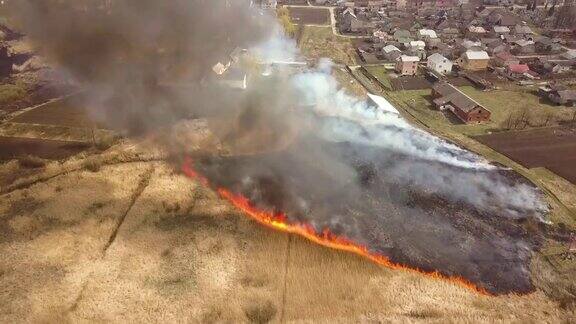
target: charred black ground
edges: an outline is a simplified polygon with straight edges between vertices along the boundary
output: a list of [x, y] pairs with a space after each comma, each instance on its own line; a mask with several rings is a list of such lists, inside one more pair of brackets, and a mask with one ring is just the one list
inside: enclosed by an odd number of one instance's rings
[[[246, 156], [207, 158], [196, 161], [196, 169], [216, 187], [222, 187], [243, 195], [260, 208], [286, 213], [289, 222], [311, 224], [319, 233], [326, 227], [332, 232], [369, 248], [371, 252], [389, 257], [394, 262], [428, 271], [438, 271], [444, 275], [462, 277], [493, 294], [526, 293], [535, 290], [530, 278], [529, 265], [533, 251], [539, 248], [543, 239], [536, 225], [533, 231], [525, 224], [534, 222], [534, 216], [525, 211], [495, 210], [481, 210], [465, 202], [458, 202], [435, 191], [433, 187], [422, 187], [397, 174], [396, 168], [401, 165], [428, 170], [442, 170], [456, 177], [472, 172], [479, 177], [506, 179], [512, 183], [525, 181], [512, 171], [502, 170], [469, 170], [436, 162], [425, 161], [389, 150], [347, 142], [329, 142], [316, 137], [312, 141], [308, 135], [306, 141], [297, 141], [286, 150]], [[301, 151], [310, 151], [315, 147], [321, 148], [336, 162], [351, 167], [355, 172], [354, 182], [342, 182], [343, 177], [331, 173], [333, 168], [324, 169], [322, 164], [301, 158]], [[431, 163], [436, 164], [434, 168], [430, 168]]]

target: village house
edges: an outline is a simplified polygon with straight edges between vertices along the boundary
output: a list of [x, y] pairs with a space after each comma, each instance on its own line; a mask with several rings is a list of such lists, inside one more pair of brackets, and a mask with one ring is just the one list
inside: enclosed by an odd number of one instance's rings
[[486, 23], [493, 26], [496, 25], [501, 26], [505, 26], [510, 28], [513, 27], [520, 22], [520, 19], [513, 14], [504, 10], [492, 10], [486, 18]]
[[276, 9], [277, 5], [277, 0], [259, 0], [260, 3], [259, 4], [262, 9]]
[[529, 75], [530, 69], [528, 65], [524, 64], [511, 64], [506, 67], [506, 73], [509, 77], [514, 78], [518, 78]]
[[513, 65], [520, 64], [520, 60], [509, 52], [501, 52], [496, 54], [495, 54], [492, 59], [494, 63], [495, 66], [506, 67], [510, 65]]
[[395, 68], [397, 72], [401, 75], [414, 75], [417, 73], [418, 63], [420, 61], [420, 57], [414, 56], [401, 55], [396, 64]]
[[524, 39], [519, 39], [521, 40], [514, 41], [512, 44], [511, 52], [515, 54], [516, 55], [529, 55], [535, 53], [535, 44], [533, 41]]
[[572, 49], [571, 49], [561, 54], [562, 58], [570, 60], [576, 60], [576, 50]]
[[418, 32], [418, 36], [420, 40], [426, 41], [430, 39], [436, 39], [437, 37], [437, 35], [435, 31], [431, 29], [420, 29]]
[[469, 50], [462, 54], [462, 55], [457, 61], [457, 62], [461, 69], [474, 71], [478, 71], [487, 69], [490, 58], [486, 51], [477, 51]]
[[370, 21], [368, 21], [362, 20], [358, 18], [354, 18], [353, 20], [352, 18], [350, 25], [350, 29], [349, 31], [353, 33], [358, 34], [368, 35], [372, 33], [375, 27], [374, 23]]
[[510, 32], [510, 30], [508, 27], [504, 26], [497, 26], [497, 25], [493, 27], [493, 33], [498, 36], [499, 36], [511, 33]]
[[547, 60], [543, 65], [544, 69], [551, 74], [558, 74], [567, 73], [571, 71], [573, 66], [574, 66], [574, 61], [566, 60], [558, 60], [554, 61], [552, 60]]
[[538, 53], [547, 54], [560, 53], [563, 49], [562, 45], [550, 38], [545, 36], [540, 36], [542, 37], [538, 37], [535, 41], [535, 46], [537, 54]]
[[514, 26], [514, 33], [515, 35], [519, 35], [525, 38], [526, 39], [531, 39], [533, 34], [534, 34], [530, 27], [526, 25], [521, 25], [519, 24]]
[[547, 86], [543, 87], [540, 87], [538, 91], [539, 95], [543, 97], [548, 99], [557, 105], [574, 106], [576, 102], [576, 90], [570, 90], [563, 86]]
[[432, 91], [433, 104], [440, 110], [449, 110], [458, 118], [465, 123], [482, 122], [490, 120], [491, 112], [448, 82], [440, 81], [433, 86]]
[[464, 39], [456, 42], [458, 46], [458, 50], [462, 52], [462, 53], [468, 51], [479, 51], [483, 50], [483, 45], [481, 42], [477, 41], [473, 41], [468, 39]]
[[396, 30], [393, 35], [394, 40], [398, 42], [403, 44], [408, 43], [412, 40], [410, 31], [406, 30], [398, 29], [400, 30]]
[[497, 39], [486, 43], [486, 49], [489, 54], [494, 55], [501, 52], [509, 51], [510, 47], [510, 46], [506, 44], [500, 39]]
[[397, 46], [391, 45], [386, 45], [386, 46], [382, 48], [382, 53], [385, 59], [389, 60], [390, 61], [396, 61], [402, 54], [401, 50], [396, 47]]
[[436, 53], [428, 57], [427, 66], [429, 69], [441, 75], [443, 75], [451, 73], [453, 63], [448, 59], [440, 54]]
[[530, 66], [532, 70], [542, 75], [550, 75], [566, 73], [571, 71], [575, 61], [567, 60], [554, 60], [547, 58], [539, 58], [538, 60], [531, 63]]
[[424, 41], [418, 40], [414, 41], [410, 41], [408, 44], [407, 49], [411, 49], [413, 50], [415, 49], [420, 50], [424, 50], [426, 45]]
[[212, 69], [215, 73], [213, 77], [214, 82], [218, 84], [232, 89], [243, 90], [247, 89], [247, 73], [243, 69], [235, 67], [230, 67], [224, 70], [220, 69], [217, 70], [216, 67]]
[[474, 40], [477, 40], [485, 36], [486, 32], [486, 31], [483, 27], [479, 26], [469, 26], [466, 35], [467, 37]]

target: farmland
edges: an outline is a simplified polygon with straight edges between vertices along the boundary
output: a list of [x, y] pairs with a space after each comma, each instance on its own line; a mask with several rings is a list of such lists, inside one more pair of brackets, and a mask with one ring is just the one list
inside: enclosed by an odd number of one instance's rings
[[18, 123], [48, 125], [72, 127], [88, 127], [90, 128], [98, 126], [87, 116], [86, 105], [87, 105], [85, 96], [79, 95], [75, 95], [63, 99], [51, 102], [30, 111], [24, 113], [11, 120], [12, 123]]
[[29, 155], [31, 155], [45, 159], [52, 159], [56, 160], [63, 159], [76, 154], [86, 149], [88, 144], [60, 141], [9, 137], [0, 137], [0, 160], [7, 160], [19, 158]]
[[329, 25], [330, 21], [330, 14], [328, 9], [316, 8], [293, 7], [289, 9], [291, 19], [294, 24], [315, 25]]
[[576, 184], [576, 130], [572, 129], [554, 128], [549, 129], [539, 129], [524, 131], [496, 133], [497, 134], [485, 135], [476, 137], [477, 140], [523, 165], [525, 168], [545, 167], [556, 174]]

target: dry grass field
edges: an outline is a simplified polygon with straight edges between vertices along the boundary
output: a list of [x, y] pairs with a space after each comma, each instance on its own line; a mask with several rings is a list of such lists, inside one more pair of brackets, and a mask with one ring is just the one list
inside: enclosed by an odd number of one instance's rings
[[[50, 163], [30, 181], [24, 179], [0, 190], [0, 322], [77, 322], [81, 321], [134, 322], [175, 321], [198, 322], [366, 322], [370, 321], [415, 322], [427, 321], [442, 322], [524, 322], [529, 321], [568, 322], [576, 317], [574, 306], [543, 292], [554, 283], [550, 268], [538, 258], [533, 265], [537, 285], [543, 289], [526, 296], [487, 297], [447, 282], [408, 272], [383, 268], [357, 256], [320, 247], [301, 238], [272, 231], [257, 225], [205, 187], [185, 177], [165, 162], [136, 162], [145, 156], [137, 151], [126, 153], [116, 147], [100, 155], [86, 157], [100, 160], [99, 168], [91, 168], [82, 155], [62, 163]], [[14, 171], [15, 165], [0, 165], [0, 174]]]

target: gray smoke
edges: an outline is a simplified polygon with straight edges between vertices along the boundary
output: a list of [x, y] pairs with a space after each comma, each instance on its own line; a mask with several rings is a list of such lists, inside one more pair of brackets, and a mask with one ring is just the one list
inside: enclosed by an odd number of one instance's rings
[[[524, 215], [542, 215], [547, 209], [534, 186], [511, 182], [499, 175], [496, 167], [476, 155], [409, 125], [398, 115], [381, 110], [346, 94], [331, 75], [331, 63], [325, 59], [314, 69], [294, 74], [284, 73], [262, 76], [254, 70], [248, 90], [239, 92], [207, 82], [214, 74], [213, 65], [229, 60], [228, 54], [235, 48], [249, 48], [253, 62], [297, 61], [299, 54], [294, 42], [283, 37], [274, 19], [267, 14], [251, 7], [249, 1], [237, 0], [127, 0], [105, 1], [22, 0], [12, 3], [15, 18], [43, 54], [74, 76], [86, 88], [95, 108], [91, 113], [112, 127], [129, 132], [155, 132], [160, 127], [173, 124], [182, 119], [205, 115], [218, 121], [211, 125], [220, 139], [236, 148], [238, 152], [264, 150], [288, 144], [294, 138], [311, 133], [330, 142], [346, 142], [378, 147], [415, 158], [413, 163], [396, 166], [390, 170], [409, 185], [431, 188], [457, 202], [465, 202], [485, 210], [504, 209], [516, 217]], [[310, 155], [329, 169], [339, 170], [336, 174], [346, 182], [353, 181], [355, 172], [324, 154], [321, 148], [299, 153], [307, 159]], [[318, 115], [337, 117], [321, 121], [307, 116], [311, 112]], [[480, 171], [457, 173], [456, 169]], [[187, 85], [182, 87], [170, 87], [163, 84]], [[293, 111], [308, 110], [303, 114]]]

